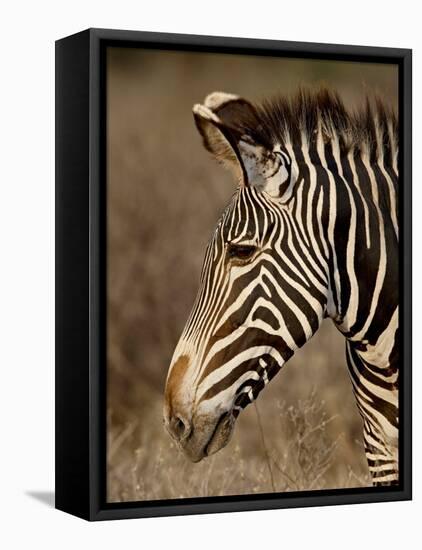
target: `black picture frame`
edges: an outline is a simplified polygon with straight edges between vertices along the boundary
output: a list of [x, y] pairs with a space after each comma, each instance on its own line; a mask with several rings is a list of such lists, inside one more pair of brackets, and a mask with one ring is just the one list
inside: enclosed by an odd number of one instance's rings
[[[411, 328], [411, 137], [412, 51], [406, 49], [324, 44], [97, 29], [90, 29], [56, 41], [56, 508], [88, 520], [99, 520], [312, 506], [406, 500], [412, 497]], [[400, 177], [400, 239], [401, 301], [400, 312], [402, 368], [400, 390], [400, 484], [396, 487], [377, 487], [260, 495], [199, 498], [111, 504], [106, 502], [106, 355], [106, 194], [105, 190], [106, 122], [105, 51], [108, 46], [249, 54], [397, 64], [399, 69]]]

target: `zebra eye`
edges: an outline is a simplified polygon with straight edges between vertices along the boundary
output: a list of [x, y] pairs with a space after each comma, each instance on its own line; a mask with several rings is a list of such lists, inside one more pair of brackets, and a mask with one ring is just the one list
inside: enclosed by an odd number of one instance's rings
[[256, 251], [256, 247], [252, 245], [246, 245], [230, 243], [228, 246], [227, 251], [229, 258], [232, 259], [247, 260], [251, 258]]

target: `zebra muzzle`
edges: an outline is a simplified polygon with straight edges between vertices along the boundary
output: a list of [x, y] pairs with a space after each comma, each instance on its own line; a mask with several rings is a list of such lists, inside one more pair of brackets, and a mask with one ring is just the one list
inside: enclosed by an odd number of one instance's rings
[[210, 438], [208, 442], [205, 447], [204, 452], [205, 456], [209, 456], [215, 453], [225, 446], [226, 446], [230, 439], [233, 429], [234, 422], [234, 418], [231, 413], [227, 412], [222, 415], [218, 421]]

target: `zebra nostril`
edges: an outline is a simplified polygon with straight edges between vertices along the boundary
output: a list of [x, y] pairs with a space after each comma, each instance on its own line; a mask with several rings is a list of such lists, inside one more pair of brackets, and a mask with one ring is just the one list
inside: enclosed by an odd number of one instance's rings
[[182, 433], [183, 434], [185, 430], [185, 425], [182, 419], [180, 418], [176, 418], [175, 421], [175, 429], [178, 433]]
[[180, 441], [184, 439], [189, 435], [191, 431], [191, 427], [189, 423], [179, 415], [174, 415], [171, 419], [169, 424], [170, 430], [172, 434], [176, 439]]

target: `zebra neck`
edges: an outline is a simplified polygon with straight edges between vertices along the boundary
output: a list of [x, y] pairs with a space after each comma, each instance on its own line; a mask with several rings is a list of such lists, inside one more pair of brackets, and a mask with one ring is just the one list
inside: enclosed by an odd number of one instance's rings
[[397, 344], [398, 318], [398, 307], [397, 307], [384, 331], [378, 335], [377, 340], [370, 342], [366, 337], [358, 340], [351, 338], [347, 338], [348, 345], [363, 366], [369, 369], [374, 368], [379, 372], [383, 372], [383, 375], [388, 377], [390, 383], [397, 384], [397, 368], [398, 348]]
[[323, 200], [319, 209], [312, 207], [314, 220], [321, 217], [325, 222], [320, 232], [326, 254], [328, 279], [327, 312], [343, 335], [355, 344], [377, 346], [377, 341], [394, 317], [398, 304], [399, 275], [397, 258], [398, 254], [397, 205], [396, 196], [397, 174], [383, 166], [383, 159], [371, 162], [367, 157], [354, 155], [340, 156], [333, 147], [328, 162], [326, 153], [316, 177]]

